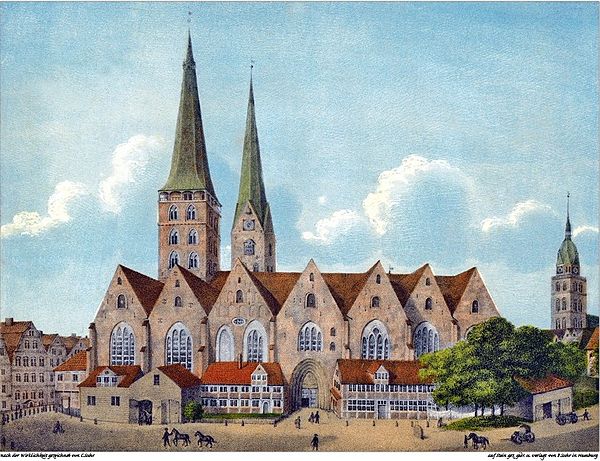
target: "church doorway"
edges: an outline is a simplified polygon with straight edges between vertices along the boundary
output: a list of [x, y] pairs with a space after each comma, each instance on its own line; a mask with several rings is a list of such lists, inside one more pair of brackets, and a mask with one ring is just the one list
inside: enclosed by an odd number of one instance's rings
[[291, 381], [291, 410], [294, 411], [303, 408], [314, 408], [329, 409], [330, 400], [328, 395], [330, 386], [328, 386], [330, 380], [323, 366], [318, 362], [312, 359], [306, 359], [299, 363], [293, 371]]

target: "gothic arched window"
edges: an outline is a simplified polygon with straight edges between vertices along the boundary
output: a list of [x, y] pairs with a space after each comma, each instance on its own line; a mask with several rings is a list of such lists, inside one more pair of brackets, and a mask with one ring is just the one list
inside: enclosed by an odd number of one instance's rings
[[125, 295], [121, 294], [119, 294], [117, 298], [117, 308], [121, 309], [126, 308], [127, 304]]
[[335, 327], [332, 327], [330, 330], [330, 336], [335, 337], [336, 335], [336, 331]]
[[188, 191], [184, 192], [183, 193], [183, 200], [192, 200], [193, 196], [192, 192]]
[[197, 244], [198, 242], [198, 234], [196, 230], [192, 229], [189, 233], [188, 238], [188, 244]]
[[567, 328], [566, 323], [566, 318], [563, 318], [562, 321], [562, 328], [565, 329]]
[[237, 290], [236, 293], [236, 303], [242, 303], [243, 301], [243, 294], [242, 290]]
[[199, 266], [199, 258], [197, 253], [194, 252], [189, 255], [188, 268], [198, 268]]
[[267, 337], [265, 329], [259, 321], [252, 321], [248, 326], [244, 338], [245, 345], [244, 350], [247, 362], [263, 362], [267, 355]]
[[179, 240], [179, 235], [177, 230], [176, 229], [172, 229], [169, 235], [169, 244], [174, 245], [178, 244]]
[[566, 310], [566, 298], [562, 298], [562, 310]]
[[377, 274], [379, 275], [376, 275], [376, 284], [381, 284], [381, 275]]
[[314, 322], [309, 322], [304, 325], [300, 331], [298, 338], [298, 351], [322, 351], [322, 333], [320, 329]]
[[189, 205], [187, 209], [186, 215], [186, 219], [189, 220], [195, 220], [196, 218], [196, 209], [194, 205]]
[[475, 300], [472, 302], [471, 313], [478, 313], [479, 311], [479, 305], [478, 300]]
[[314, 280], [314, 273], [311, 272], [309, 275], [309, 281], [313, 282]]
[[182, 298], [180, 296], [176, 296], [174, 300], [174, 306], [177, 307], [182, 307]]
[[178, 209], [176, 205], [172, 205], [169, 209], [169, 220], [178, 220]]
[[414, 344], [415, 356], [416, 358], [425, 353], [434, 352], [439, 350], [439, 334], [434, 326], [427, 322], [423, 322], [416, 330], [414, 336]]
[[557, 282], [555, 284], [555, 291], [558, 291], [556, 292], [560, 291], [560, 284], [561, 283]]
[[177, 321], [170, 329], [167, 334], [165, 343], [166, 351], [166, 363], [167, 365], [179, 363], [191, 371], [192, 369], [192, 352], [193, 350], [192, 339], [188, 330], [183, 323]]
[[308, 293], [306, 296], [306, 307], [316, 307], [316, 299], [314, 294], [312, 293]]
[[333, 342], [331, 342], [329, 348], [329, 350], [333, 352], [334, 351], [336, 350], [335, 343]]
[[560, 319], [557, 319], [556, 322], [556, 329], [560, 329]]
[[179, 256], [177, 252], [173, 251], [172, 251], [169, 256], [169, 263], [168, 268], [170, 269], [176, 266], [179, 262]]
[[366, 359], [389, 359], [390, 349], [390, 342], [387, 330], [384, 324], [377, 320], [373, 320], [364, 328], [362, 336], [362, 354], [361, 358]]
[[255, 242], [251, 239], [244, 242], [244, 255], [254, 255], [255, 253]]
[[563, 282], [562, 287], [563, 291], [566, 291], [567, 289], [567, 283], [565, 282]]
[[425, 309], [430, 310], [432, 309], [432, 299], [428, 297], [425, 302]]
[[557, 312], [560, 311], [560, 300], [558, 299], [556, 299], [555, 304], [556, 310]]
[[428, 286], [432, 285], [431, 284], [431, 281], [429, 277], [427, 277], [425, 281], [425, 285]]
[[216, 353], [216, 361], [234, 361], [234, 341], [232, 333], [228, 326], [224, 325], [220, 329], [217, 334]]
[[371, 306], [372, 308], [376, 308], [380, 307], [380, 299], [378, 296], [374, 296], [371, 300]]
[[127, 323], [119, 323], [113, 330], [111, 334], [110, 345], [110, 365], [134, 365], [135, 357], [135, 337], [132, 329]]

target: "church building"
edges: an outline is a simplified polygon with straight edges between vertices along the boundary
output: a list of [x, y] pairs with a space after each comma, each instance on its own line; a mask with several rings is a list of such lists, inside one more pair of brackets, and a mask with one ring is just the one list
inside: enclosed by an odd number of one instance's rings
[[[229, 413], [244, 405], [269, 413], [288, 412], [303, 406], [329, 409], [332, 405], [334, 375], [340, 360], [374, 361], [388, 361], [399, 376], [410, 374], [401, 368], [425, 353], [447, 348], [465, 337], [471, 327], [500, 315], [476, 267], [454, 275], [436, 275], [428, 263], [408, 274], [388, 273], [379, 261], [357, 273], [324, 273], [312, 258], [299, 272], [278, 272], [275, 228], [263, 178], [252, 78], [250, 83], [238, 196], [231, 233], [231, 270], [220, 269], [221, 204], [211, 179], [201, 113], [191, 39], [189, 34], [171, 166], [166, 183], [158, 192], [158, 278], [118, 265], [90, 328], [91, 347], [88, 353], [88, 375], [98, 368], [136, 366], [145, 374], [164, 366], [180, 364], [201, 380], [205, 401], [223, 402]], [[264, 371], [270, 392], [267, 401], [251, 394], [258, 375], [254, 370]], [[569, 259], [568, 283], [575, 282], [574, 262]], [[249, 387], [248, 396], [241, 395], [242, 387]]]

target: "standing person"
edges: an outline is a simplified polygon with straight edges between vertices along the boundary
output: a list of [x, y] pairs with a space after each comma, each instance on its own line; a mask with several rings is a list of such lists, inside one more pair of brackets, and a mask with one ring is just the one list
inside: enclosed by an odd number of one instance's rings
[[320, 423], [320, 418], [319, 411], [316, 411], [316, 413], [314, 417], [314, 421], [318, 424]]
[[319, 445], [319, 441], [317, 433], [316, 435], [315, 433], [311, 441], [311, 446], [313, 450], [314, 451], [318, 451]]
[[313, 423], [315, 419], [314, 411], [313, 413], [312, 411], [308, 419], [308, 422]]
[[583, 414], [583, 418], [584, 420], [588, 420], [590, 419], [589, 417], [589, 413], [587, 408], [586, 408]]
[[297, 429], [300, 429], [301, 427], [301, 420], [300, 416], [298, 416], [295, 421], [296, 421], [296, 425]]
[[168, 428], [165, 428], [162, 438], [163, 442], [163, 447], [166, 447], [168, 444], [169, 448], [171, 446], [169, 438], [170, 436], [170, 432], [169, 434]]

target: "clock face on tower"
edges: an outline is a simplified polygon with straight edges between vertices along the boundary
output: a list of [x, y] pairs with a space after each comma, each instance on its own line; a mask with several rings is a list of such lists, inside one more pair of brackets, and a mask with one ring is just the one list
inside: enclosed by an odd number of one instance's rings
[[557, 273], [559, 274], [563, 273], [563, 269], [562, 267], [558, 267], [557, 269]]
[[579, 270], [577, 267], [573, 267], [572, 271], [574, 274], [578, 274]]
[[255, 221], [253, 220], [244, 220], [243, 225], [243, 229], [249, 231], [254, 230], [255, 226]]

